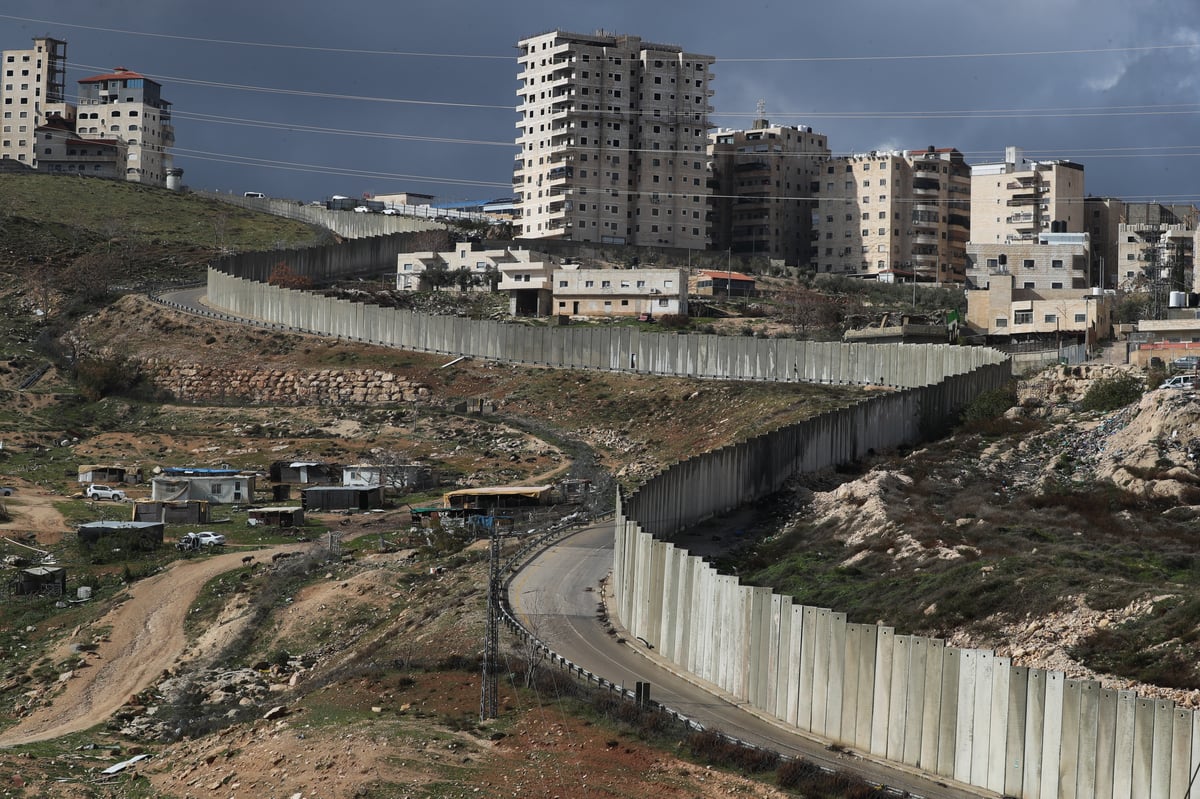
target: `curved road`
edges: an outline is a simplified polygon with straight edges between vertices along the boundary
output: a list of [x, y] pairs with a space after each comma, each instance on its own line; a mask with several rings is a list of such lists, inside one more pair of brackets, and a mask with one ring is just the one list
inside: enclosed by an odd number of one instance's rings
[[572, 534], [542, 552], [513, 576], [507, 589], [510, 606], [519, 620], [556, 653], [595, 674], [631, 689], [639, 680], [651, 683], [651, 698], [707, 727], [788, 755], [803, 757], [817, 764], [858, 774], [861, 778], [930, 799], [968, 799], [996, 794], [927, 777], [923, 772], [870, 759], [853, 752], [838, 753], [825, 749], [825, 742], [791, 731], [720, 695], [718, 687], [701, 685], [696, 677], [685, 679], [667, 663], [638, 644], [620, 643], [605, 631], [596, 613], [601, 599], [599, 584], [611, 571], [613, 559], [613, 526], [605, 523]]
[[[853, 752], [831, 752], [825, 748], [825, 742], [799, 734], [757, 715], [745, 706], [721, 697], [719, 689], [691, 677], [686, 679], [666, 662], [643, 648], [617, 642], [617, 638], [606, 633], [597, 617], [601, 582], [612, 569], [613, 529], [611, 523], [584, 529], [545, 549], [511, 579], [508, 589], [510, 606], [523, 624], [555, 652], [591, 672], [622, 686], [634, 686], [638, 681], [650, 682], [652, 699], [710, 728], [790, 756], [801, 756], [820, 765], [855, 773], [867, 780], [929, 799], [973, 799], [996, 796], [990, 792], [945, 782], [908, 767], [877, 761]], [[252, 324], [263, 324], [257, 320], [241, 319], [203, 305], [206, 287], [195, 287], [162, 295], [165, 301], [184, 311]]]

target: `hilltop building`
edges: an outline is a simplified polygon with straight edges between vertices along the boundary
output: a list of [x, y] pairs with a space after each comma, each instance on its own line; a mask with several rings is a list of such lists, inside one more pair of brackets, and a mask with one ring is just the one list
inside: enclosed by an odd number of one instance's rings
[[812, 250], [812, 218], [816, 205], [813, 195], [813, 184], [820, 180], [823, 165], [830, 155], [827, 137], [806, 127], [772, 125], [760, 115], [749, 130], [722, 129], [710, 134], [708, 150], [711, 167], [710, 231], [711, 249], [753, 256], [764, 256], [792, 265], [808, 265]]
[[24, 50], [4, 50], [0, 55], [4, 68], [3, 82], [0, 86], [0, 103], [3, 109], [0, 127], [0, 159], [11, 159], [34, 168], [38, 167], [37, 128], [56, 116], [70, 124], [74, 118], [74, 108], [65, 101], [66, 42], [47, 37], [33, 39], [33, 48]]
[[127, 148], [125, 178], [130, 181], [165, 187], [172, 160], [169, 150], [175, 141], [171, 115], [171, 104], [162, 98], [160, 83], [118, 66], [113, 72], [80, 80], [76, 131], [82, 138], [110, 138], [120, 140]]
[[0, 97], [3, 112], [0, 160], [10, 160], [44, 171], [122, 179], [150, 185], [167, 186], [170, 178], [177, 181], [182, 172], [173, 166], [170, 150], [175, 141], [169, 102], [163, 100], [160, 83], [120, 66], [110, 73], [79, 80], [78, 104], [68, 103], [65, 94], [66, 42], [45, 37], [35, 39], [33, 48], [26, 50], [5, 50], [1, 55], [5, 72]]
[[966, 246], [970, 233], [971, 184], [968, 167], [957, 148], [923, 150], [867, 153], [829, 159], [815, 187], [818, 200], [814, 221], [815, 251], [811, 261], [817, 271], [887, 281], [914, 281], [959, 284], [965, 280]]
[[648, 43], [633, 35], [579, 34], [555, 30], [519, 41], [520, 87], [516, 144], [520, 151], [514, 164], [513, 187], [518, 214], [513, 231], [518, 238], [558, 238], [578, 241], [704, 249], [707, 243], [708, 184], [706, 168], [713, 56], [690, 53], [674, 45]]

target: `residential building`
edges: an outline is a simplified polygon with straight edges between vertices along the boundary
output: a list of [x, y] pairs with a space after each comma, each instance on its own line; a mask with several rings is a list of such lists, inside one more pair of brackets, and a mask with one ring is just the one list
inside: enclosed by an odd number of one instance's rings
[[597, 317], [678, 315], [687, 313], [687, 269], [581, 269], [577, 267], [564, 267], [553, 272], [553, 293], [554, 313], [569, 316]]
[[689, 281], [689, 292], [696, 295], [713, 296], [732, 296], [745, 297], [756, 296], [756, 281], [755, 276], [729, 270], [699, 270]]
[[474, 283], [468, 289], [507, 292], [510, 297], [510, 312], [516, 315], [548, 315], [550, 311], [552, 265], [532, 260], [531, 251], [521, 249], [476, 250], [471, 242], [459, 242], [453, 251], [447, 252], [432, 251], [401, 253], [397, 256], [397, 290], [405, 291], [428, 290], [434, 287], [429, 272], [438, 272], [448, 277], [466, 273]]
[[114, 138], [100, 138], [88, 139], [80, 138], [69, 124], [60, 117], [54, 117], [36, 129], [36, 138], [39, 170], [52, 173], [63, 173], [124, 180], [127, 160], [127, 148], [122, 140]]
[[750, 130], [719, 130], [710, 134], [708, 150], [711, 167], [711, 188], [709, 224], [711, 249], [754, 256], [764, 256], [791, 265], [809, 265], [812, 248], [812, 218], [816, 205], [811, 187], [820, 179], [824, 163], [830, 156], [827, 137], [805, 126], [772, 126], [766, 118], [755, 119]]
[[162, 98], [161, 84], [140, 74], [118, 66], [113, 72], [80, 79], [76, 132], [82, 138], [120, 140], [127, 148], [124, 179], [149, 185], [166, 186], [168, 171], [174, 167], [170, 150], [175, 140], [171, 114], [171, 104]]
[[690, 53], [674, 45], [648, 43], [633, 35], [580, 34], [554, 30], [519, 41], [519, 118], [513, 188], [519, 211], [514, 232], [518, 238], [559, 238], [577, 241], [703, 249], [707, 243], [707, 205], [710, 192], [706, 169], [713, 56]]
[[5, 50], [0, 55], [3, 65], [3, 82], [0, 86], [0, 105], [3, 109], [0, 125], [0, 159], [11, 159], [35, 168], [38, 164], [38, 153], [36, 149], [36, 129], [54, 116], [70, 121], [74, 119], [74, 107], [68, 104], [65, 96], [66, 42], [47, 37], [33, 39], [33, 48], [24, 50]]
[[1122, 289], [1150, 291], [1160, 302], [1155, 317], [1161, 318], [1168, 292], [1195, 291], [1194, 255], [1200, 210], [1192, 205], [1165, 205], [1157, 203], [1126, 203], [1124, 218], [1118, 227], [1116, 280]]
[[1027, 341], [1041, 340], [1049, 343], [1095, 343], [1112, 335], [1113, 295], [1091, 285], [1090, 274], [1091, 255], [1088, 233], [1041, 233], [1036, 242], [972, 243], [968, 246], [967, 301], [966, 326], [970, 334], [987, 336], [990, 340]]
[[812, 263], [816, 271], [889, 281], [915, 281], [957, 284], [965, 280], [966, 245], [970, 235], [971, 184], [968, 167], [958, 149], [929, 147], [925, 150], [876, 152], [833, 158], [823, 164], [823, 173], [814, 189], [818, 198]]
[[971, 165], [971, 213], [970, 226], [972, 242], [982, 244], [1036, 241], [1039, 234], [1045, 232], [1085, 232], [1084, 187], [1084, 170], [1083, 165], [1064, 160], [1038, 161], [1026, 159], [1020, 147], [1006, 147], [1004, 161]]
[[1085, 217], [1085, 229], [1090, 235], [1092, 260], [1091, 275], [1091, 285], [1099, 286], [1105, 289], [1116, 288], [1119, 281], [1119, 268], [1118, 245], [1120, 239], [1119, 226], [1125, 220], [1125, 202], [1115, 198], [1087, 196], [1084, 201]]

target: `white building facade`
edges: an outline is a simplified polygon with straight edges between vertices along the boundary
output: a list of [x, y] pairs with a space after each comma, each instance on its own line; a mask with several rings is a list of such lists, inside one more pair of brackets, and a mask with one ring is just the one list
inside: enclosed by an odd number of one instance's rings
[[637, 36], [569, 33], [556, 30], [522, 40], [518, 45], [520, 72], [517, 145], [520, 151], [514, 164], [513, 186], [518, 212], [514, 233], [521, 238], [554, 238], [607, 243], [704, 249], [707, 242], [708, 189], [706, 158], [712, 56], [689, 53], [676, 46], [644, 42]]

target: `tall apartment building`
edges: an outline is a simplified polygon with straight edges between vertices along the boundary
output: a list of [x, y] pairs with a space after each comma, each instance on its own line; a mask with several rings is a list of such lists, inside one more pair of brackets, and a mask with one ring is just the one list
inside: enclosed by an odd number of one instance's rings
[[1089, 233], [1091, 244], [1091, 285], [1106, 289], [1116, 288], [1118, 281], [1119, 258], [1118, 245], [1120, 237], [1119, 227], [1125, 219], [1125, 203], [1117, 198], [1087, 196], [1084, 200], [1084, 230]]
[[519, 41], [518, 155], [514, 164], [513, 187], [519, 213], [514, 232], [519, 238], [564, 238], [569, 240], [703, 249], [707, 242], [707, 144], [712, 56], [689, 53], [676, 46], [644, 42], [637, 36], [569, 33], [555, 30]]
[[749, 255], [762, 255], [793, 265], [809, 265], [812, 249], [812, 218], [816, 205], [813, 195], [813, 184], [819, 179], [830, 154], [826, 136], [804, 126], [772, 126], [766, 118], [757, 118], [749, 130], [719, 130], [709, 135], [710, 185], [714, 191], [710, 200], [710, 249]]
[[169, 151], [175, 140], [171, 116], [171, 104], [162, 98], [160, 83], [122, 67], [117, 67], [113, 72], [80, 80], [76, 130], [82, 138], [107, 138], [120, 140], [127, 147], [125, 179], [136, 182], [165, 187], [168, 173], [172, 166], [172, 157]]
[[823, 172], [815, 187], [818, 204], [814, 222], [815, 233], [813, 263], [818, 272], [837, 273], [882, 280], [962, 283], [965, 279], [966, 245], [970, 235], [971, 172], [957, 148], [871, 153], [833, 158], [823, 164]]
[[1195, 206], [1186, 204], [1168, 205], [1151, 203], [1127, 203], [1122, 221], [1118, 226], [1117, 259], [1114, 276], [1121, 288], [1155, 290], [1162, 292], [1192, 291], [1195, 282], [1194, 259], [1200, 212]]
[[16, 160], [31, 167], [37, 168], [36, 129], [54, 115], [69, 120], [73, 117], [73, 108], [65, 100], [66, 42], [42, 36], [33, 40], [33, 48], [24, 50], [4, 50], [0, 56], [3, 66], [3, 81], [0, 85], [0, 105], [3, 109], [0, 124], [0, 158]]
[[1084, 169], [1082, 165], [1065, 160], [1037, 161], [1025, 159], [1019, 147], [1006, 147], [1004, 162], [974, 164], [971, 168], [971, 241], [980, 244], [1023, 242], [1036, 242], [1042, 232], [1085, 232], [1084, 185]]

